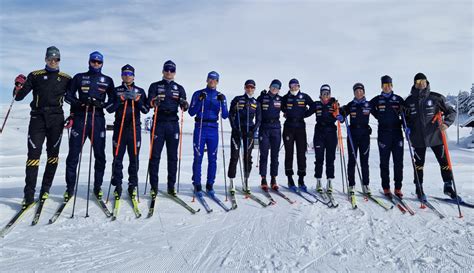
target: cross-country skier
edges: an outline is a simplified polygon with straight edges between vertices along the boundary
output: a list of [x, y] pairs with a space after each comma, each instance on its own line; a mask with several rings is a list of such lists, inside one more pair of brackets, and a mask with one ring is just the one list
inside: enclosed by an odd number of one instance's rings
[[285, 174], [288, 178], [288, 187], [296, 191], [296, 187], [293, 178], [293, 157], [294, 147], [296, 143], [298, 183], [299, 187], [306, 188], [304, 181], [304, 178], [306, 174], [306, 153], [307, 149], [306, 126], [304, 120], [308, 106], [314, 103], [310, 96], [300, 91], [300, 85], [298, 79], [291, 79], [289, 82], [289, 87], [290, 89], [287, 94], [282, 97], [282, 111], [286, 119], [284, 125], [283, 134], [283, 138], [285, 149]]
[[[112, 78], [101, 73], [104, 59], [102, 54], [96, 50], [89, 55], [89, 70], [83, 73], [79, 73], [74, 76], [72, 80], [65, 97], [66, 102], [71, 105], [71, 113], [73, 116], [73, 123], [69, 141], [69, 151], [66, 162], [66, 178], [67, 188], [65, 194], [65, 198], [71, 197], [74, 193], [77, 167], [80, 153], [82, 149], [82, 134], [84, 126], [84, 122], [87, 113], [86, 136], [93, 141], [93, 146], [95, 162], [94, 165], [94, 185], [93, 192], [98, 199], [102, 199], [103, 193], [101, 189], [106, 162], [105, 147], [105, 142], [106, 126], [103, 108], [112, 113], [115, 98], [114, 91], [114, 84]], [[92, 119], [94, 119], [94, 136], [91, 135], [92, 129]], [[95, 108], [95, 115], [93, 118], [92, 113]]]
[[179, 135], [180, 134], [178, 120], [178, 111], [180, 107], [183, 111], [187, 111], [189, 107], [185, 90], [182, 86], [174, 81], [176, 74], [176, 65], [173, 61], [169, 60], [164, 63], [162, 73], [163, 77], [160, 81], [152, 83], [148, 90], [148, 100], [151, 108], [155, 108], [157, 112], [156, 125], [154, 129], [154, 135], [155, 139], [153, 145], [152, 155], [150, 163], [150, 176], [151, 196], [156, 195], [158, 187], [158, 171], [163, 148], [166, 142], [167, 160], [167, 192], [175, 197], [176, 193], [175, 187], [177, 170], [178, 157]]
[[332, 181], [335, 177], [334, 172], [334, 165], [336, 149], [338, 140], [337, 137], [337, 129], [335, 122], [339, 119], [342, 123], [343, 119], [342, 115], [335, 115], [337, 109], [339, 105], [335, 98], [331, 97], [331, 87], [327, 84], [325, 84], [320, 87], [320, 100], [312, 103], [307, 113], [307, 117], [314, 113], [316, 116], [316, 124], [314, 130], [313, 144], [315, 152], [315, 177], [317, 181], [316, 188], [318, 192], [323, 193], [323, 189], [321, 183], [324, 161], [326, 158], [326, 171], [327, 185], [326, 190], [328, 193], [332, 193]]
[[[430, 84], [426, 76], [422, 73], [417, 73], [414, 78], [414, 84], [412, 87], [410, 95], [405, 100], [405, 108], [408, 130], [408, 134], [410, 137], [411, 143], [414, 148], [414, 153], [416, 170], [421, 185], [418, 187], [415, 176], [416, 193], [419, 199], [427, 200], [423, 190], [423, 171], [425, 160], [426, 150], [429, 146], [434, 153], [441, 169], [441, 175], [444, 182], [444, 193], [454, 199], [457, 195], [453, 188], [453, 175], [448, 164], [440, 132], [440, 129], [444, 131], [455, 121], [456, 112], [454, 108], [447, 103], [444, 96], [430, 90]], [[433, 119], [439, 112], [443, 113], [444, 119], [440, 127]]]
[[31, 109], [29, 126], [28, 131], [28, 152], [26, 164], [26, 173], [23, 206], [27, 207], [34, 202], [34, 197], [41, 154], [44, 141], [46, 137], [47, 162], [42, 181], [40, 193], [40, 198], [44, 200], [48, 198], [49, 192], [58, 164], [60, 147], [64, 123], [63, 104], [64, 96], [71, 77], [59, 70], [60, 59], [60, 52], [58, 48], [52, 46], [47, 48], [45, 59], [46, 65], [44, 69], [33, 71], [26, 77], [21, 74], [16, 77], [15, 82], [14, 94], [16, 102], [22, 100], [33, 90], [33, 99], [30, 105]]
[[190, 116], [195, 116], [195, 126], [193, 134], [193, 148], [194, 152], [193, 167], [193, 179], [194, 191], [196, 195], [202, 196], [201, 173], [201, 168], [204, 151], [204, 147], [207, 147], [208, 166], [206, 186], [206, 190], [212, 194], [214, 192], [213, 185], [215, 181], [217, 163], [218, 139], [218, 123], [219, 115], [222, 110], [222, 118], [225, 119], [228, 117], [228, 110], [225, 95], [216, 90], [219, 80], [219, 74], [214, 71], [210, 71], [207, 77], [207, 87], [197, 91], [193, 94], [189, 110]]
[[[371, 193], [369, 186], [369, 163], [370, 141], [370, 137], [372, 129], [369, 125], [369, 120], [372, 108], [369, 101], [366, 100], [365, 95], [365, 86], [361, 83], [357, 83], [353, 85], [354, 99], [345, 106], [344, 107], [342, 113], [345, 115], [350, 115], [350, 122], [349, 129], [352, 139], [348, 136], [347, 140], [349, 157], [347, 173], [348, 171], [349, 192], [352, 196], [355, 192], [355, 175], [356, 157], [358, 152], [360, 152], [360, 164], [362, 175], [362, 191], [369, 196]], [[352, 148], [352, 143], [354, 147], [354, 151]]]
[[245, 94], [235, 97], [230, 104], [229, 119], [232, 128], [231, 143], [231, 155], [228, 172], [228, 176], [232, 181], [236, 175], [237, 164], [239, 160], [241, 144], [243, 145], [243, 158], [241, 158], [244, 168], [244, 192], [250, 192], [248, 185], [248, 179], [250, 174], [252, 163], [252, 152], [254, 145], [254, 134], [260, 125], [261, 117], [261, 110], [260, 105], [256, 98], [254, 98], [254, 93], [256, 86], [255, 80], [248, 79], [244, 84]]
[[[115, 95], [116, 95], [114, 108], [115, 112], [115, 116], [113, 136], [113, 152], [112, 175], [111, 184], [115, 186], [115, 196], [120, 198], [122, 193], [123, 165], [122, 163], [125, 152], [127, 149], [129, 160], [128, 172], [129, 176], [128, 193], [133, 199], [137, 195], [138, 175], [139, 164], [138, 163], [138, 156], [141, 144], [141, 131], [140, 112], [145, 114], [149, 112], [145, 91], [141, 88], [135, 85], [134, 81], [135, 77], [135, 70], [131, 65], [127, 64], [121, 68], [122, 85], [115, 88]], [[134, 118], [132, 112], [136, 112]], [[132, 110], [132, 100], [134, 105]], [[134, 154], [136, 149], [137, 155]]]
[[377, 136], [380, 160], [380, 173], [382, 186], [384, 194], [391, 197], [389, 167], [390, 155], [392, 153], [394, 174], [393, 177], [395, 183], [394, 188], [394, 194], [401, 198], [403, 195], [401, 190], [403, 177], [403, 144], [404, 140], [402, 132], [402, 123], [400, 115], [401, 108], [404, 102], [403, 98], [393, 93], [392, 77], [386, 75], [381, 77], [381, 83], [382, 93], [371, 100], [370, 103], [372, 106], [372, 114], [378, 121], [378, 138]]
[[268, 186], [266, 177], [267, 173], [267, 164], [269, 149], [271, 154], [270, 159], [270, 174], [271, 178], [270, 185], [273, 189], [278, 190], [278, 185], [275, 178], [278, 176], [279, 156], [279, 151], [281, 143], [281, 132], [280, 115], [282, 102], [282, 98], [279, 94], [282, 83], [278, 79], [274, 79], [270, 84], [269, 91], [263, 90], [257, 100], [261, 107], [262, 118], [261, 119], [261, 124], [259, 128], [259, 147], [260, 151], [259, 166], [259, 173], [261, 177], [261, 185], [262, 189], [267, 190]]

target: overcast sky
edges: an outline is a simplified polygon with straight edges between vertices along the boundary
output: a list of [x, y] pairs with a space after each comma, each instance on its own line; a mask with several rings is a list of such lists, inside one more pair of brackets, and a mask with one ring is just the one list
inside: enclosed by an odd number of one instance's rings
[[[266, 88], [274, 77], [284, 82], [282, 91], [286, 92], [289, 79], [296, 76], [300, 81], [302, 90], [316, 99], [319, 95], [319, 87], [324, 83], [330, 83], [334, 95], [344, 102], [352, 99], [352, 85], [356, 82], [364, 82], [369, 99], [380, 92], [380, 77], [386, 73], [394, 77], [394, 89], [403, 96], [407, 95], [413, 82], [413, 76], [420, 71], [427, 75], [433, 90], [446, 94], [470, 89], [473, 78], [473, 1], [416, 1], [410, 0], [376, 1], [199, 1], [11, 1], [0, 0], [0, 102], [10, 102], [13, 80], [18, 73], [27, 73], [44, 67], [45, 48], [53, 44], [61, 50], [61, 70], [71, 75], [87, 70], [88, 54], [97, 49], [105, 55], [104, 72], [120, 84], [120, 68], [128, 62], [136, 68], [136, 83], [147, 90], [150, 83], [161, 79], [162, 63], [170, 58], [177, 63], [177, 81], [185, 87], [189, 96], [197, 89], [204, 87], [207, 73], [214, 69], [221, 74], [220, 90], [230, 97], [243, 93], [243, 82], [250, 77], [256, 81], [258, 91]], [[30, 95], [24, 101], [31, 102]]]

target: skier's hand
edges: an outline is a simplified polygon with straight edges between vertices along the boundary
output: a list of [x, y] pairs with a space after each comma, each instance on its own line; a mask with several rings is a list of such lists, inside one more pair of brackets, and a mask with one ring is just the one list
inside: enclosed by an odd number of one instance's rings
[[150, 102], [150, 106], [153, 107], [154, 107], [158, 108], [160, 105], [160, 100], [158, 96], [155, 96]]
[[26, 81], [26, 76], [22, 75], [24, 74], [19, 74], [15, 79], [15, 94], [16, 96], [16, 92], [21, 89]]
[[64, 122], [64, 128], [68, 129], [72, 127], [73, 125], [73, 117], [71, 114]]
[[266, 91], [265, 89], [261, 91], [261, 95], [265, 95], [267, 93], [267, 89]]
[[206, 99], [207, 95], [205, 92], [201, 92], [198, 98], [201, 102], [202, 101], [205, 99]]
[[337, 114], [339, 115], [336, 115], [336, 119], [340, 122], [342, 122], [340, 123], [344, 122], [344, 118], [341, 114]]
[[104, 102], [98, 99], [93, 97], [89, 97], [88, 100], [89, 105], [92, 106], [96, 107], [97, 108], [103, 108], [105, 104]]
[[182, 110], [182, 111], [186, 112], [189, 108], [189, 104], [188, 103], [185, 99], [181, 98], [180, 99], [179, 104]]
[[142, 94], [136, 93], [135, 96], [134, 101], [135, 99], [135, 103], [136, 102], [140, 101], [141, 95]]
[[444, 123], [442, 123], [439, 127], [441, 131], [446, 131], [447, 130], [449, 126]]
[[411, 129], [408, 127], [406, 127], [405, 129], [405, 133], [408, 137], [411, 133]]
[[217, 96], [217, 99], [222, 102], [223, 101], [225, 100], [225, 96], [221, 93], [220, 92]]

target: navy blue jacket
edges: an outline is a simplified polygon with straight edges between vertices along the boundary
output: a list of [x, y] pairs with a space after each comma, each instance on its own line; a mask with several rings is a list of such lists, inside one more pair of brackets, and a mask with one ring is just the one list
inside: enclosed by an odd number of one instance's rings
[[367, 134], [371, 135], [371, 129], [369, 125], [369, 120], [372, 109], [371, 103], [364, 98], [360, 101], [354, 100], [350, 102], [342, 108], [341, 115], [345, 116], [350, 115], [350, 128], [353, 134], [360, 134], [358, 135]]
[[311, 116], [314, 112], [316, 116], [316, 128], [321, 129], [327, 129], [336, 130], [337, 128], [335, 124], [336, 120], [337, 120], [334, 115], [335, 111], [334, 104], [338, 104], [335, 98], [330, 98], [327, 104], [325, 104], [321, 101], [315, 101], [311, 104], [309, 109], [307, 111], [307, 116]]
[[163, 80], [156, 82], [151, 84], [148, 90], [148, 99], [150, 108], [154, 108], [154, 99], [160, 99], [160, 103], [158, 109], [157, 122], [164, 121], [179, 121], [178, 115], [180, 99], [186, 100], [186, 92], [182, 86], [173, 81], [168, 81], [163, 79]]
[[[120, 96], [127, 92], [132, 92], [140, 95], [139, 101], [134, 101], [135, 107], [135, 120], [137, 126], [141, 124], [140, 119], [140, 112], [144, 113], [144, 114], [148, 113], [149, 109], [148, 105], [145, 90], [137, 86], [133, 83], [129, 90], [123, 82], [122, 85], [117, 87], [114, 89], [116, 97], [115, 102], [113, 109], [115, 113], [115, 119], [114, 124], [118, 124], [120, 126], [125, 104], [125, 102], [121, 100]], [[127, 100], [127, 107], [125, 115], [124, 126], [128, 126], [132, 125], [132, 100]]]
[[274, 95], [264, 90], [261, 94], [257, 99], [261, 107], [261, 122], [260, 129], [268, 129], [281, 128], [280, 119], [280, 115], [282, 103], [282, 98], [279, 94]]
[[[242, 131], [246, 131], [248, 127], [249, 131], [255, 132], [260, 125], [261, 121], [261, 110], [260, 103], [254, 98], [249, 98], [246, 94], [237, 96], [232, 100], [230, 107], [229, 113], [229, 117], [230, 124], [233, 130], [239, 130], [239, 126]], [[239, 118], [240, 120], [240, 127], [239, 124]]]
[[[203, 126], [216, 127], [217, 129], [218, 125], [219, 114], [222, 110], [222, 118], [225, 119], [228, 117], [229, 113], [228, 114], [227, 104], [225, 96], [221, 107], [221, 102], [217, 98], [218, 94], [222, 94], [215, 89], [205, 88], [206, 89], [199, 90], [195, 92], [192, 97], [190, 106], [189, 111], [190, 116], [196, 116], [195, 121], [199, 124], [202, 118]], [[207, 94], [206, 98], [202, 101], [198, 100], [201, 93], [205, 93]], [[204, 102], [204, 111], [202, 115], [202, 106]]]
[[386, 96], [383, 92], [381, 94], [373, 98], [370, 102], [372, 106], [371, 112], [374, 117], [378, 120], [378, 131], [392, 131], [396, 130], [401, 132], [402, 120], [401, 122], [400, 114], [401, 108], [404, 103], [403, 98], [399, 96], [392, 93]]
[[286, 119], [285, 126], [291, 128], [300, 128], [305, 127], [304, 119], [306, 116], [307, 107], [313, 103], [313, 101], [310, 96], [300, 91], [294, 96], [289, 91], [282, 99], [282, 111]]
[[[76, 74], [71, 81], [64, 100], [71, 105], [71, 112], [75, 115], [84, 115], [85, 111], [85, 106], [81, 106], [87, 101], [88, 97], [94, 98], [105, 103], [104, 107], [110, 114], [113, 110], [113, 106], [115, 102], [114, 87], [114, 83], [111, 77], [105, 75], [100, 72], [94, 72], [90, 70], [87, 72]], [[99, 114], [104, 115], [103, 109], [96, 109], [96, 113]], [[92, 111], [92, 107], [90, 107], [88, 111]], [[79, 96], [75, 96], [77, 92]]]

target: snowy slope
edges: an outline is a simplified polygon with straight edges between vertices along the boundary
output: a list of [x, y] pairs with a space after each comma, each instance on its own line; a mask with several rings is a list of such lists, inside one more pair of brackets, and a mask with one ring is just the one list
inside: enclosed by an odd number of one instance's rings
[[[253, 201], [238, 196], [239, 209], [226, 213], [210, 200], [214, 213], [208, 214], [202, 211], [193, 216], [169, 199], [159, 196], [155, 214], [152, 219], [135, 219], [131, 206], [124, 201], [118, 220], [112, 223], [92, 201], [88, 219], [85, 215], [89, 145], [85, 144], [75, 219], [68, 218], [73, 206], [66, 207], [63, 215], [52, 226], [47, 223], [62, 199], [65, 188], [64, 175], [68, 136], [64, 135], [60, 156], [60, 163], [51, 192], [38, 225], [31, 227], [32, 211], [4, 238], [0, 240], [0, 271], [100, 271], [198, 271], [205, 272], [228, 271], [244, 272], [255, 271], [263, 272], [276, 271], [332, 272], [349, 271], [472, 271], [474, 252], [474, 214], [472, 209], [463, 208], [464, 218], [458, 219], [456, 206], [432, 202], [448, 217], [442, 221], [428, 209], [422, 210], [413, 198], [414, 187], [408, 149], [405, 154], [405, 180], [404, 191], [409, 203], [416, 211], [416, 216], [404, 215], [396, 208], [387, 212], [380, 207], [359, 197], [359, 209], [353, 211], [342, 193], [338, 155], [336, 159], [336, 197], [341, 206], [331, 210], [320, 204], [311, 205], [295, 195], [286, 194], [298, 202], [292, 205], [275, 195], [278, 204], [264, 209]], [[19, 208], [23, 193], [24, 179], [24, 163], [26, 159], [26, 135], [29, 115], [27, 105], [17, 104], [5, 131], [0, 137], [0, 226], [3, 227]], [[466, 200], [474, 201], [474, 151], [458, 148], [450, 142], [458, 190]], [[191, 201], [192, 150], [191, 145], [192, 121], [186, 113], [180, 196], [186, 201]], [[438, 166], [433, 154], [427, 153], [425, 188], [430, 195], [442, 196], [442, 184]], [[379, 183], [377, 142], [373, 139], [370, 161], [372, 190], [378, 195]], [[140, 188], [143, 193], [147, 162], [148, 141], [144, 141], [141, 153]], [[107, 189], [111, 166], [111, 132], [107, 132], [107, 156], [108, 160], [103, 189]], [[219, 148], [217, 193], [224, 200], [222, 156]], [[314, 188], [313, 168], [314, 154], [310, 151], [307, 156], [308, 164], [307, 184]], [[259, 173], [254, 167], [251, 177], [252, 188], [258, 195]], [[165, 184], [167, 160], [163, 159], [160, 168], [161, 185]], [[146, 213], [149, 200], [148, 196], [141, 198], [140, 209]], [[228, 144], [230, 135], [225, 133], [226, 155], [230, 154]], [[42, 156], [39, 182], [44, 168], [45, 155]], [[312, 127], [308, 125], [308, 142], [312, 141]], [[280, 173], [283, 173], [283, 151], [280, 155]], [[463, 136], [469, 134], [469, 130], [462, 129]], [[202, 207], [196, 202], [190, 204], [196, 208]], [[450, 131], [453, 141], [455, 131], [452, 127]], [[3, 104], [2, 115], [7, 109]], [[312, 119], [308, 119], [308, 124], [313, 124]]]

